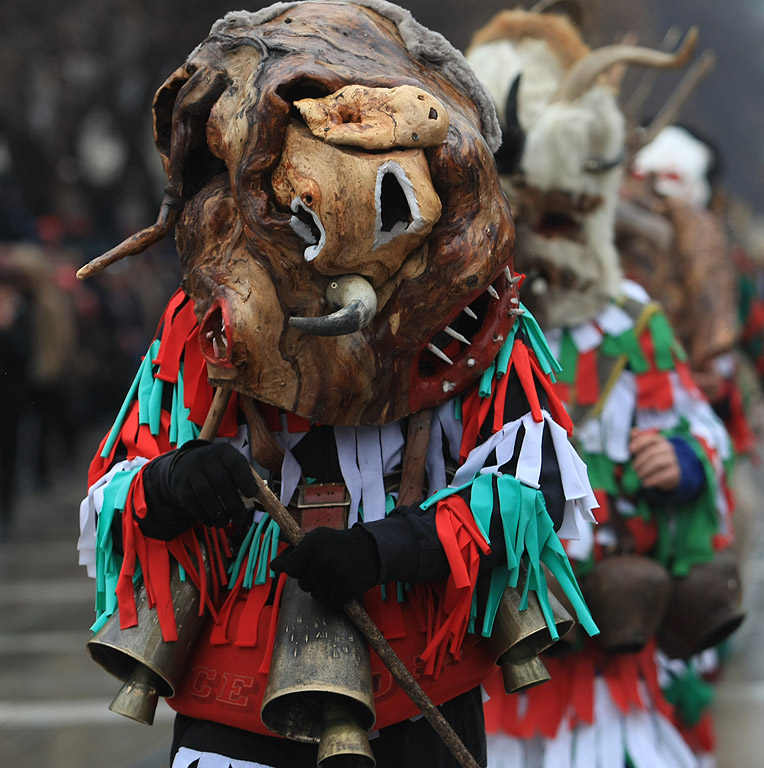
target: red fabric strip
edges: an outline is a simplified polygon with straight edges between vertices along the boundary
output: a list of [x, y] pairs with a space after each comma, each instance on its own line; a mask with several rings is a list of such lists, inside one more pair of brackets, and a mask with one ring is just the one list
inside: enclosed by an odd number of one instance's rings
[[513, 361], [522, 387], [528, 401], [533, 419], [538, 423], [543, 422], [543, 417], [531, 367], [529, 354], [526, 346], [519, 339], [514, 341], [512, 355]]
[[579, 354], [577, 367], [575, 384], [577, 396], [577, 402], [581, 405], [587, 406], [596, 404], [599, 398], [600, 392], [600, 386], [597, 367], [597, 350], [593, 349]]
[[[168, 323], [166, 320], [162, 333], [160, 350], [153, 362], [159, 366], [159, 370], [156, 375], [157, 378], [167, 382], [177, 383], [181, 359], [183, 355], [187, 337], [192, 330], [196, 328], [196, 318], [192, 301], [188, 301]], [[168, 309], [172, 308], [172, 299]], [[181, 294], [181, 298], [185, 298], [185, 294]]]
[[[264, 655], [259, 671], [264, 674], [268, 674], [270, 667], [277, 626], [277, 620], [280, 603], [287, 577], [286, 573], [281, 573], [278, 579], [274, 600], [270, 617], [270, 621], [267, 644], [267, 651]], [[261, 612], [261, 620], [265, 620], [267, 612], [267, 608]]]

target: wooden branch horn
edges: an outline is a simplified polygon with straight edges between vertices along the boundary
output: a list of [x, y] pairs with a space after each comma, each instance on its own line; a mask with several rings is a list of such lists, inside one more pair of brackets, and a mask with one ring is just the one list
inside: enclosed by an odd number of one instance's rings
[[[624, 102], [622, 110], [628, 122], [635, 123], [639, 121], [639, 115], [644, 105], [652, 94], [660, 73], [656, 70], [647, 70], [642, 75], [638, 83]], [[668, 29], [659, 45], [660, 50], [668, 51], [674, 48], [681, 39], [681, 31], [677, 26], [673, 26]]]
[[208, 69], [198, 69], [180, 89], [173, 109], [172, 122], [172, 133], [168, 172], [169, 181], [165, 188], [157, 220], [153, 225], [129, 237], [115, 247], [81, 267], [76, 274], [79, 279], [85, 279], [97, 274], [110, 265], [128, 256], [137, 255], [169, 235], [186, 203], [183, 187], [183, 172], [188, 153], [200, 131], [204, 131], [207, 116], [228, 83], [223, 72], [214, 72]]
[[678, 51], [672, 54], [653, 49], [629, 45], [608, 45], [594, 50], [574, 64], [567, 72], [556, 95], [555, 100], [571, 102], [580, 97], [594, 82], [597, 77], [611, 67], [622, 62], [657, 68], [675, 68], [686, 65], [697, 44], [698, 28], [693, 26], [687, 33], [683, 42]]
[[711, 50], [705, 50], [692, 65], [658, 113], [649, 125], [635, 130], [634, 140], [635, 144], [631, 147], [631, 151], [637, 151], [652, 141], [662, 129], [676, 121], [684, 106], [703, 80], [716, 68], [716, 54]]

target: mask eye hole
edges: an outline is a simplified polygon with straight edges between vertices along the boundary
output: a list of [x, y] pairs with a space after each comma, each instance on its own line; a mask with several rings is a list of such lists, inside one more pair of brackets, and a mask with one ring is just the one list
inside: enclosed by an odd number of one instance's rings
[[380, 204], [382, 225], [381, 232], [392, 232], [395, 226], [400, 223], [405, 229], [412, 221], [411, 210], [403, 188], [394, 173], [385, 173], [381, 182]]

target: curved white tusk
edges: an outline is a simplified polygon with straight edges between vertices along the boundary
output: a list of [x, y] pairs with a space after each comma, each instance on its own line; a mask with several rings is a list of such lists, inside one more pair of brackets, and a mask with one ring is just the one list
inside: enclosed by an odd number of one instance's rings
[[331, 314], [319, 317], [289, 317], [289, 324], [305, 333], [322, 336], [333, 336], [346, 335], [365, 328], [371, 321], [377, 312], [377, 300], [376, 293], [370, 283], [359, 275], [348, 275], [333, 280], [327, 288], [326, 297], [331, 307], [338, 309]]

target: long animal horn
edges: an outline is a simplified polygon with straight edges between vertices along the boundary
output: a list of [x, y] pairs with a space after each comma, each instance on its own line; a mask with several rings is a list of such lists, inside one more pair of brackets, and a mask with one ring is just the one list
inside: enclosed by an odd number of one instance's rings
[[673, 54], [643, 47], [619, 44], [606, 46], [596, 49], [578, 61], [569, 69], [558, 90], [554, 100], [571, 102], [580, 97], [592, 84], [599, 75], [611, 67], [622, 62], [657, 68], [673, 68], [685, 66], [697, 45], [698, 31], [697, 27], [692, 27], [687, 33], [683, 42], [678, 51]]
[[370, 323], [376, 313], [377, 307], [376, 293], [370, 283], [359, 275], [350, 275], [334, 279], [327, 289], [327, 299], [330, 305], [339, 309], [329, 315], [318, 317], [289, 317], [289, 324], [305, 333], [323, 336], [336, 336], [349, 334], [362, 329]]

